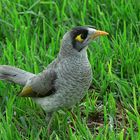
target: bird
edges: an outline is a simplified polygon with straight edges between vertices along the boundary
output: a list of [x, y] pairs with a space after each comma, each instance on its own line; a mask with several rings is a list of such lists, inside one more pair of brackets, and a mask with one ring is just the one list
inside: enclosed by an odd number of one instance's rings
[[76, 26], [65, 33], [62, 39], [60, 50], [56, 58], [41, 72], [37, 74], [34, 74], [13, 66], [5, 65], [0, 65], [0, 80], [4, 80], [8, 81], [13, 82], [24, 87], [18, 96], [24, 97], [28, 97], [32, 98], [35, 103], [39, 104], [47, 114], [51, 117], [54, 112], [60, 109], [65, 108], [70, 108], [79, 102], [84, 97], [88, 90], [91, 84], [92, 80], [92, 70], [91, 65], [88, 59], [87, 50], [89, 44], [96, 38], [102, 36], [110, 34], [104, 31], [98, 30], [91, 26]]

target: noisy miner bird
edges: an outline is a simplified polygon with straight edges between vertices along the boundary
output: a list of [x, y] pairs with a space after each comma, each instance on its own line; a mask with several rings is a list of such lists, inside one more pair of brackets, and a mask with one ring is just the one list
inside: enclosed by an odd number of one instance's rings
[[31, 97], [38, 104], [49, 114], [51, 114], [59, 109], [64, 108], [69, 108], [71, 107], [80, 101], [88, 90], [92, 80], [92, 71], [91, 66], [88, 59], [87, 52], [87, 45], [98, 36], [108, 35], [108, 33], [103, 31], [97, 30], [92, 27], [84, 26], [79, 26], [72, 29], [65, 34], [62, 40], [61, 48], [57, 57], [53, 62], [49, 64], [47, 68], [42, 72], [37, 75], [20, 69], [18, 68], [6, 65], [0, 65], [0, 79], [3, 80], [11, 81], [20, 85], [24, 86], [20, 96], [27, 97]]

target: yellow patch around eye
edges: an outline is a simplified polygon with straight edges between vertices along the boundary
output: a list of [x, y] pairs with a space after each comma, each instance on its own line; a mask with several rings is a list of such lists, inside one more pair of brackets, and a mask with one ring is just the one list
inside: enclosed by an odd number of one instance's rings
[[81, 38], [81, 34], [79, 35], [77, 35], [75, 39], [75, 40], [79, 42], [83, 42], [85, 40]]

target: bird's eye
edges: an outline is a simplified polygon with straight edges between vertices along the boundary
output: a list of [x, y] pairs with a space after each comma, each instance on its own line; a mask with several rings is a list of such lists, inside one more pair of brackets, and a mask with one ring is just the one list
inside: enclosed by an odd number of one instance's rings
[[87, 35], [88, 34], [81, 34], [81, 38], [84, 39], [86, 39]]
[[87, 36], [86, 34], [80, 34], [76, 36], [75, 40], [79, 42], [83, 42], [84, 40]]

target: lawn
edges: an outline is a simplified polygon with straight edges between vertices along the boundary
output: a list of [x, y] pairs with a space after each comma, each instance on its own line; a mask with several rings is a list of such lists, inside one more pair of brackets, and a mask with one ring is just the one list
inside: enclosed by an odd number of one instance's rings
[[103, 140], [124, 140], [140, 140], [140, 4], [139, 0], [87, 0], [62, 0], [58, 1], [32, 0], [0, 0], [0, 64], [12, 65], [34, 73], [38, 73], [44, 69], [58, 54], [61, 40], [65, 32], [73, 27], [81, 25], [90, 25], [95, 26], [95, 28], [109, 32], [109, 37], [102, 37], [89, 45], [88, 54], [93, 70], [93, 81], [88, 93], [82, 101], [70, 110], [60, 110], [54, 114], [53, 120], [50, 132], [47, 131], [47, 124], [45, 121], [45, 112], [29, 98], [16, 97], [22, 88], [16, 84], [0, 81], [0, 140], [68, 140]]

